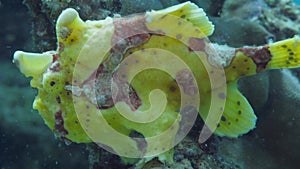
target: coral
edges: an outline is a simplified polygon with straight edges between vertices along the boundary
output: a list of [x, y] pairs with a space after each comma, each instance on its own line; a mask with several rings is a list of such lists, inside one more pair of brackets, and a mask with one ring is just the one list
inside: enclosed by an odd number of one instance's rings
[[[265, 43], [269, 43], [275, 40], [280, 40], [292, 37], [299, 33], [299, 6], [297, 6], [290, 1], [281, 0], [275, 3], [268, 1], [258, 0], [252, 1], [238, 0], [240, 1], [226, 0], [221, 10], [215, 9], [219, 14], [220, 12], [220, 17], [212, 18], [216, 26], [216, 30], [214, 35], [210, 39], [215, 42], [222, 44], [227, 44], [231, 46], [238, 47], [245, 45], [261, 45]], [[210, 6], [215, 8], [215, 6]], [[235, 36], [238, 34], [240, 36]]]
[[279, 40], [291, 37], [295, 35], [295, 34], [299, 34], [300, 24], [300, 7], [296, 5], [289, 0], [279, 0], [274, 6], [274, 4], [269, 8], [263, 8], [264, 16], [265, 17], [260, 17], [259, 20], [260, 24], [266, 28], [267, 30], [273, 34], [276, 40]]
[[[216, 27], [216, 29], [214, 33], [210, 39], [211, 41], [216, 42], [220, 44], [226, 44], [235, 47], [240, 47], [246, 45], [251, 45], [249, 46], [258, 45], [262, 45], [268, 42], [268, 40], [272, 39], [273, 35], [266, 30], [265, 28], [258, 24], [254, 22], [240, 18], [224, 17], [217, 17], [212, 19]], [[235, 35], [240, 35], [238, 36]]]
[[224, 4], [221, 16], [224, 18], [232, 17], [235, 18], [245, 19], [251, 22], [256, 23], [258, 27], [262, 27], [273, 36], [272, 38], [276, 40], [280, 40], [291, 37], [298, 33], [299, 33], [299, 25], [300, 20], [299, 18], [300, 8], [289, 0], [280, 0], [275, 3], [272, 1], [265, 0], [267, 1], [259, 0], [252, 1], [238, 0], [240, 1], [227, 0]]
[[300, 146], [299, 141], [299, 123], [296, 122], [300, 119], [299, 107], [300, 99], [299, 93], [300, 91], [300, 86], [299, 79], [295, 76], [288, 70], [281, 71], [272, 71], [270, 74], [270, 92], [270, 98], [268, 103], [265, 107], [272, 107], [272, 109], [267, 108], [263, 110], [264, 112], [261, 119], [262, 123], [259, 127], [257, 132], [259, 133], [261, 137], [265, 139], [266, 146], [270, 151], [277, 152], [277, 158], [281, 158], [285, 156], [289, 157], [296, 165], [299, 155], [299, 151]]
[[[218, 11], [214, 12], [219, 14], [214, 16], [212, 20], [216, 26], [215, 34], [209, 39], [220, 44], [226, 44], [235, 47], [240, 47], [244, 45], [262, 45], [269, 42], [273, 38], [274, 35], [268, 31], [263, 26], [259, 24], [258, 19], [262, 14], [262, 12], [267, 6], [262, 0], [248, 1], [243, 0], [241, 1], [236, 1], [226, 0], [220, 9], [213, 9]], [[210, 8], [215, 8], [215, 6], [211, 6]]]
[[250, 1], [244, 0], [235, 1], [231, 0], [227, 0], [223, 5], [223, 7], [221, 17], [226, 18], [238, 18], [250, 20], [257, 20], [260, 15], [262, 15], [263, 10], [266, 6], [265, 2], [262, 0], [254, 0]]

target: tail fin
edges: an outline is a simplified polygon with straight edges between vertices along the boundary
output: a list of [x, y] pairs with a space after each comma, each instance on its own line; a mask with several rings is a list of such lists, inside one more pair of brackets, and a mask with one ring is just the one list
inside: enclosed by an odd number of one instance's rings
[[255, 74], [263, 70], [272, 69], [289, 68], [293, 68], [300, 67], [300, 38], [296, 36], [296, 37], [284, 40], [262, 47], [254, 47], [250, 48], [245, 47], [245, 48], [236, 49], [235, 55], [231, 62], [231, 64], [227, 67], [225, 69], [227, 81], [233, 81], [243, 76]]
[[289, 39], [277, 42], [270, 45], [269, 44], [269, 48], [268, 48], [272, 56], [271, 60], [270, 61], [267, 65], [266, 67], [267, 69], [286, 68], [291, 68], [300, 67], [300, 37], [296, 36], [296, 37]]

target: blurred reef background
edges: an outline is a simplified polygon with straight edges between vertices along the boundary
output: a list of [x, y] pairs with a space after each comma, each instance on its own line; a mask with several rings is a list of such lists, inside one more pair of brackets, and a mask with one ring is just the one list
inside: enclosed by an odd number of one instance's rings
[[[29, 85], [30, 80], [23, 77], [11, 62], [14, 50], [21, 50], [38, 52], [56, 49], [55, 22], [62, 10], [68, 7], [76, 8], [84, 20], [97, 20], [117, 14], [126, 15], [145, 11], [151, 9], [160, 9], [184, 2], [184, 0], [37, 0], [0, 0], [0, 19], [2, 26], [0, 30], [0, 67], [1, 71], [0, 78], [0, 106], [0, 169], [67, 169], [76, 168], [80, 169], [121, 168], [134, 168], [133, 166], [122, 164], [119, 158], [96, 148], [92, 145], [67, 145], [54, 137], [52, 132], [44, 125], [40, 116], [31, 106], [36, 93]], [[154, 160], [147, 164], [144, 168], [201, 169], [207, 168], [218, 169], [252, 168], [263, 169], [295, 169], [299, 167], [300, 153], [300, 86], [299, 81], [300, 69], [291, 70], [276, 70], [241, 79], [240, 84], [240, 89], [248, 99], [258, 116], [257, 128], [248, 134], [237, 139], [231, 139], [214, 136], [206, 143], [198, 146], [199, 127], [195, 126], [186, 139], [175, 148], [175, 163], [169, 166], [165, 166]], [[300, 1], [281, 0], [191, 0], [205, 10], [215, 26], [215, 33], [209, 38], [213, 42], [236, 47], [261, 45], [292, 37], [300, 34]], [[199, 118], [198, 123], [202, 123]]]

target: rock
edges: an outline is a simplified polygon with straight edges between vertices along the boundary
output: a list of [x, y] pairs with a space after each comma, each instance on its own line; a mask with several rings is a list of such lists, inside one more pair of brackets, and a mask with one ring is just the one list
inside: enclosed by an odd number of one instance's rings
[[146, 0], [148, 1], [142, 0], [120, 0], [121, 4], [121, 9], [120, 13], [123, 15], [127, 15], [130, 14], [143, 12], [147, 10], [154, 9], [156, 10], [164, 8], [161, 2], [156, 0]]
[[179, 4], [178, 0], [160, 0], [162, 5], [163, 5], [164, 8], [169, 7], [174, 5]]

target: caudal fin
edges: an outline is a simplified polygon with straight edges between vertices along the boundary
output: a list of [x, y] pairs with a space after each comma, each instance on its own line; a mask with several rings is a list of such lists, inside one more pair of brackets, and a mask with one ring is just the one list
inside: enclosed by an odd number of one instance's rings
[[266, 67], [267, 69], [286, 68], [293, 68], [300, 67], [300, 37], [296, 36], [296, 37], [281, 41], [269, 45], [269, 48], [268, 48], [272, 56], [271, 60], [269, 62]]

